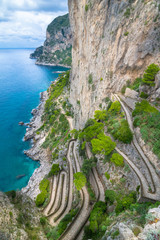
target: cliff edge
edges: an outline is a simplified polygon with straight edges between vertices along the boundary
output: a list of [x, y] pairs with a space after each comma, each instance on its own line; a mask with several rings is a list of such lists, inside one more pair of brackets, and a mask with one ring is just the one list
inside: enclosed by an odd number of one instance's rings
[[97, 0], [91, 1], [87, 0], [83, 1], [73, 0], [68, 1], [69, 7], [71, 28], [73, 32], [73, 39], [71, 84], [70, 101], [74, 108], [75, 116], [75, 127], [78, 129], [83, 127], [87, 119], [93, 116], [94, 111], [99, 108], [99, 105], [105, 97], [109, 95], [112, 92], [119, 91], [128, 79], [129, 80], [134, 81], [136, 77], [141, 75], [146, 67], [153, 62], [158, 64], [160, 60], [160, 20], [160, 13], [158, 1], [149, 1], [134, 0], [128, 1], [124, 0], [120, 1], [106, 0]]
[[30, 55], [31, 58], [35, 58], [37, 59], [36, 64], [43, 65], [54, 65], [71, 66], [71, 61], [72, 63], [71, 57], [72, 41], [72, 37], [69, 20], [69, 16], [67, 13], [66, 15], [55, 18], [48, 26], [46, 32], [46, 39], [44, 43], [44, 46], [42, 46], [36, 49], [35, 52]]

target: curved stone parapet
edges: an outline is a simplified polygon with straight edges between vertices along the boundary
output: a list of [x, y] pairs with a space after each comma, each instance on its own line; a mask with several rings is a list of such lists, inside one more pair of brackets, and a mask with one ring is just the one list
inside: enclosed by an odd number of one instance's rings
[[[153, 189], [152, 193], [149, 193], [146, 188], [147, 185], [149, 189], [149, 187], [148, 182], [145, 180], [144, 175], [142, 179], [142, 175], [143, 175], [133, 163], [132, 163], [134, 166], [134, 169], [132, 165], [132, 169], [134, 170], [141, 182], [142, 192], [142, 197], [148, 198], [152, 200], [160, 200], [160, 178], [159, 178], [153, 165], [151, 164], [150, 159], [148, 159], [143, 151], [136, 138], [134, 133], [134, 129], [132, 119], [130, 115], [129, 111], [125, 105], [116, 94], [114, 94], [115, 98], [119, 101], [125, 113], [129, 126], [133, 133], [133, 142], [134, 146], [137, 150], [141, 157], [150, 175], [152, 181]], [[143, 178], [143, 182], [142, 180]]]

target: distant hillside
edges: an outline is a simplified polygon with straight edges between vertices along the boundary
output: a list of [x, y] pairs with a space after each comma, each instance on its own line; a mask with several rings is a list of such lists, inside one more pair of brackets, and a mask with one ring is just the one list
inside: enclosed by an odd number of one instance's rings
[[72, 41], [72, 37], [70, 25], [69, 20], [69, 16], [67, 13], [66, 15], [57, 17], [48, 25], [46, 33], [46, 39], [43, 46], [36, 49], [35, 52], [30, 55], [31, 58], [35, 58], [37, 59], [36, 64], [43, 65], [58, 65], [71, 66], [72, 59], [71, 58]]

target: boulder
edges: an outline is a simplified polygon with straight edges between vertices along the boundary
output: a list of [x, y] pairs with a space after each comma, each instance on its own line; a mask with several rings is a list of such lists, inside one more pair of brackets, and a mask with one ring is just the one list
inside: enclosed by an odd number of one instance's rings
[[21, 121], [20, 120], [19, 125], [23, 126], [25, 124], [23, 123], [25, 122]]
[[135, 91], [130, 89], [131, 88], [126, 88], [125, 95], [125, 97], [130, 97], [128, 98], [136, 99], [138, 96], [138, 92]]
[[37, 113], [37, 109], [33, 109], [31, 112], [31, 114], [35, 116]]
[[134, 234], [131, 229], [128, 228], [124, 223], [120, 223], [119, 226], [119, 230], [121, 238], [121, 239], [126, 240], [138, 240], [138, 239]]
[[152, 214], [152, 216], [160, 220], [160, 206], [157, 208], [153, 208], [149, 210], [148, 214]]
[[156, 89], [160, 88], [160, 71], [156, 74], [155, 79], [155, 89]]

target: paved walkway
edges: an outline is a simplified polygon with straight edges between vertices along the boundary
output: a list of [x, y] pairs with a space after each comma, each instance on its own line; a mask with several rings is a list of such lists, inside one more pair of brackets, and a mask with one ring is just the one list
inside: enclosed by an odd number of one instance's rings
[[50, 200], [48, 205], [47, 205], [43, 211], [43, 212], [45, 216], [48, 216], [50, 210], [51, 210], [53, 202], [54, 203], [56, 195], [56, 190], [57, 180], [57, 176], [54, 176], [52, 179], [51, 186], [52, 184], [51, 195]]
[[[160, 200], [160, 179], [157, 174], [155, 169], [152, 165], [149, 159], [147, 158], [139, 144], [135, 136], [134, 131], [132, 120], [131, 116], [130, 115], [128, 110], [124, 104], [116, 94], [113, 94], [120, 103], [124, 111], [129, 125], [131, 130], [132, 130], [133, 134], [133, 143], [138, 152], [142, 158], [150, 175], [152, 180], [152, 184], [154, 189], [153, 193], [147, 193], [149, 192], [145, 190], [147, 185], [148, 189], [149, 188], [148, 184], [145, 180], [144, 182], [144, 178], [143, 176], [143, 181], [141, 181], [143, 186], [143, 193], [144, 197], [149, 198], [155, 200]], [[137, 176], [140, 176], [136, 168], [135, 174], [136, 172]]]
[[[88, 218], [90, 214], [91, 209], [92, 209], [90, 205], [89, 204], [90, 200], [88, 192], [86, 186], [84, 186], [80, 192], [82, 200], [82, 205], [79, 213], [75, 220], [74, 219], [70, 226], [69, 231], [67, 231], [58, 239], [68, 240], [72, 240], [77, 239], [77, 236], [81, 230], [88, 219]], [[75, 142], [73, 148], [73, 152], [76, 168], [77, 172], [80, 172], [80, 166], [79, 161], [75, 152]]]

